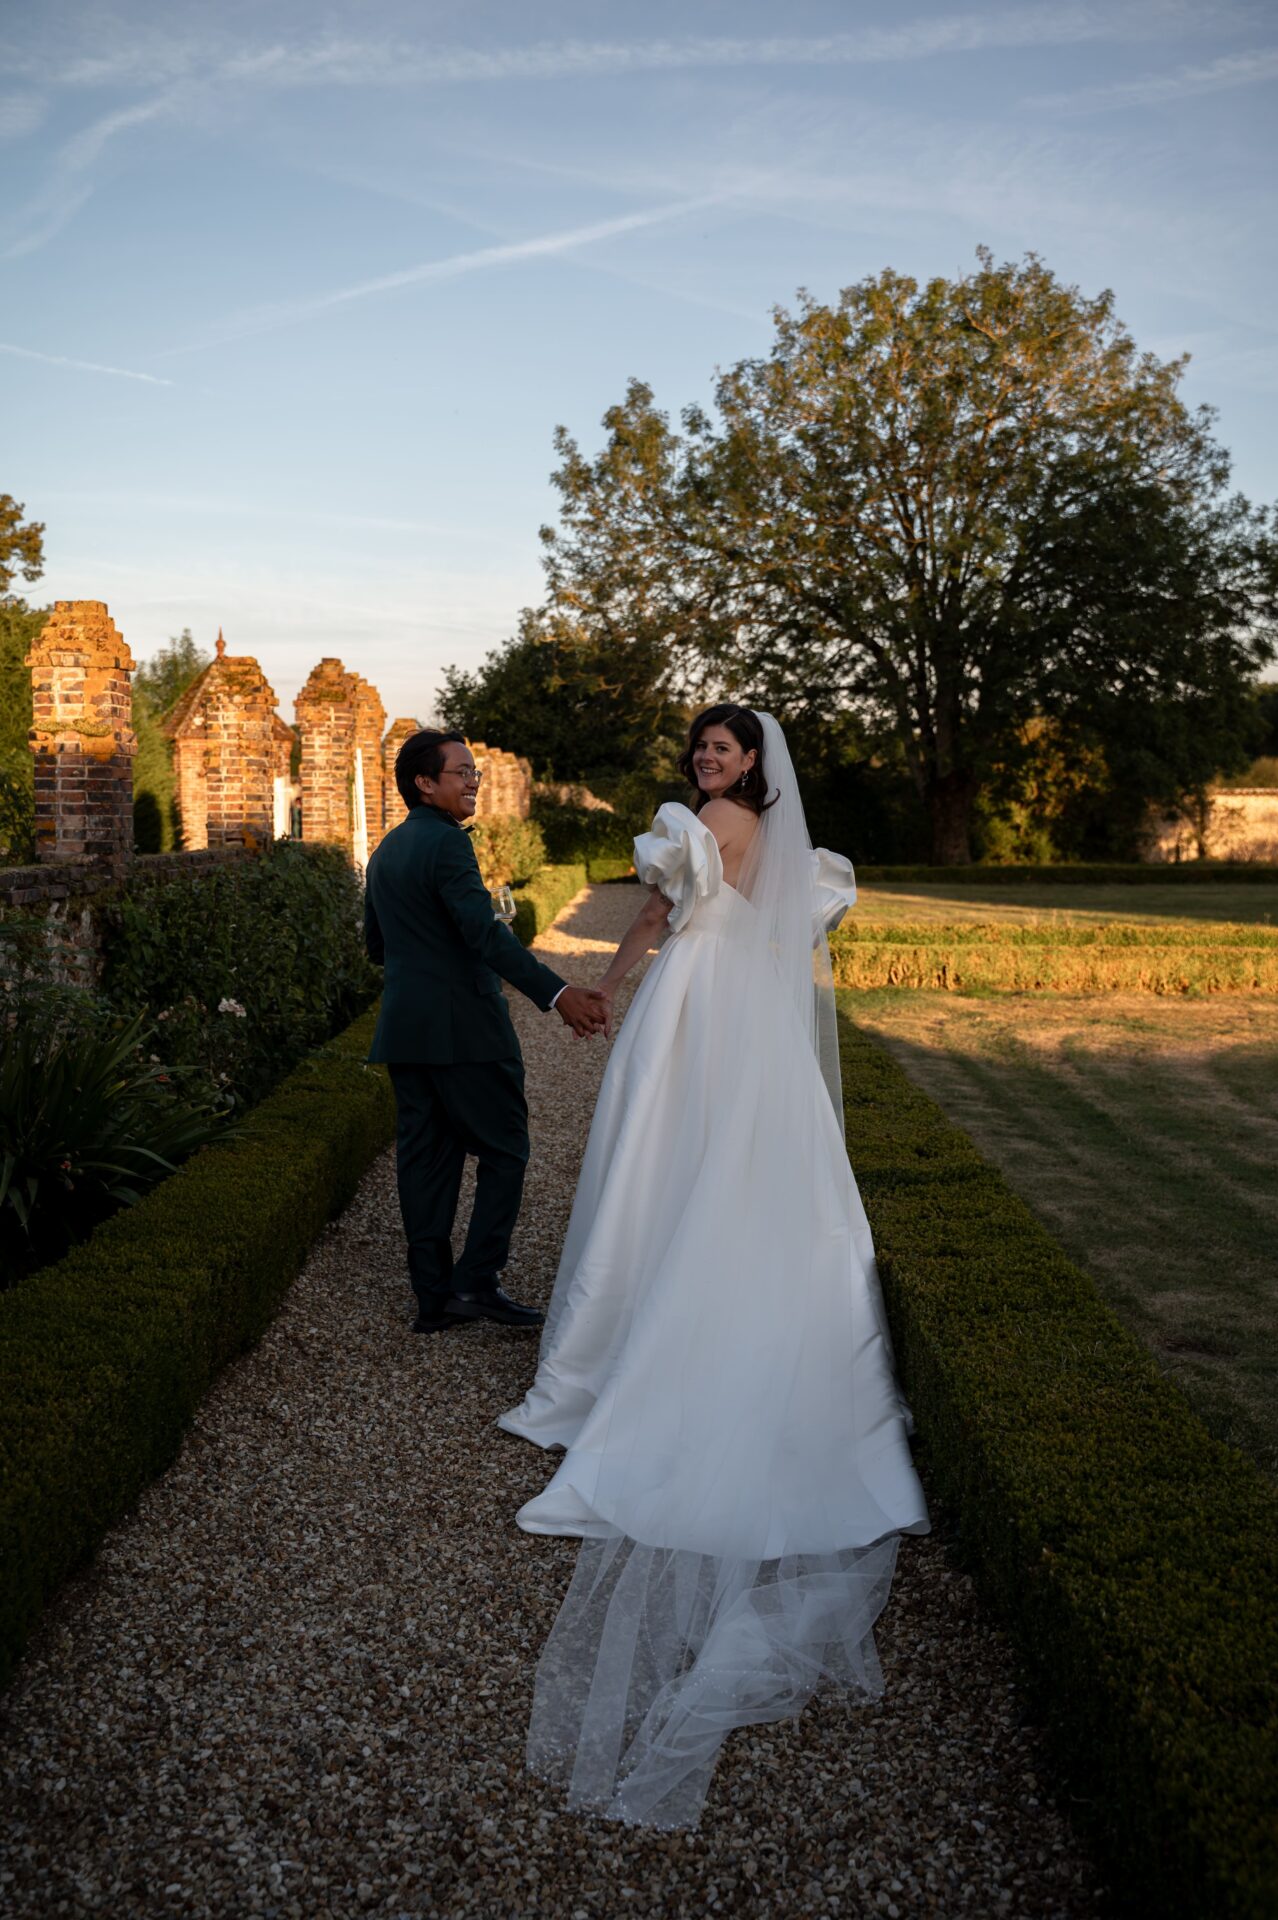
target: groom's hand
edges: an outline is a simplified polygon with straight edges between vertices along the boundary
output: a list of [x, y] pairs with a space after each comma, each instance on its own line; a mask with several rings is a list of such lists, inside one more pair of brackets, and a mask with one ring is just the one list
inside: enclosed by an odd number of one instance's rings
[[607, 1000], [597, 990], [570, 986], [559, 995], [554, 1008], [578, 1037], [589, 1037], [607, 1028], [610, 1009]]

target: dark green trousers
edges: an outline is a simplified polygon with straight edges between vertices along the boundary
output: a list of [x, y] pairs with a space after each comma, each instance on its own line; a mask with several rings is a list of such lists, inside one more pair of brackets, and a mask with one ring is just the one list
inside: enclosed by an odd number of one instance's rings
[[[520, 1204], [529, 1145], [522, 1059], [447, 1065], [389, 1064], [397, 1106], [397, 1174], [400, 1205], [407, 1241], [410, 1279], [422, 1312], [434, 1313], [451, 1292], [473, 1293], [492, 1288], [505, 1265]], [[466, 1154], [474, 1154], [478, 1162], [474, 1206], [463, 1252], [454, 1269], [451, 1241]]]

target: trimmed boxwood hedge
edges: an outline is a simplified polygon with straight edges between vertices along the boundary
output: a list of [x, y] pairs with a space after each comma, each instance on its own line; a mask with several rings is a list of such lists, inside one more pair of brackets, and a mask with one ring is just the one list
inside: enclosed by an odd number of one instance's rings
[[857, 865], [857, 876], [860, 884], [949, 884], [978, 886], [1139, 884], [1164, 885], [1248, 882], [1258, 884], [1278, 884], [1278, 863], [1189, 861], [1173, 863], [1080, 863], [1076, 864], [931, 866], [925, 865]]
[[1180, 1394], [1002, 1178], [879, 1046], [840, 1021], [849, 1150], [873, 1229], [902, 1379], [941, 1501], [956, 1518], [961, 1549], [1017, 1645], [1078, 1805], [1104, 1857], [1125, 1913], [1267, 1920], [1278, 1910], [1278, 1490], [1245, 1456], [1211, 1437]]
[[584, 863], [544, 866], [538, 875], [525, 886], [515, 890], [516, 912], [513, 929], [525, 945], [530, 945], [589, 881]]
[[365, 1066], [375, 1008], [296, 1069], [245, 1121], [242, 1136], [202, 1151], [140, 1203], [103, 1224], [86, 1243], [0, 1298], [0, 1686], [6, 1683], [44, 1603], [173, 1457], [198, 1403], [220, 1368], [263, 1333], [326, 1219], [347, 1203], [368, 1163], [392, 1138], [395, 1106], [385, 1069]]

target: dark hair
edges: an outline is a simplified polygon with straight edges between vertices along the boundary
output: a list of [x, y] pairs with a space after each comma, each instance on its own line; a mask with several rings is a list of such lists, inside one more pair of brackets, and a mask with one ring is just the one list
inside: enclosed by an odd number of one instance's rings
[[696, 790], [694, 810], [699, 812], [708, 797], [700, 789], [693, 764], [696, 746], [702, 734], [711, 727], [721, 726], [730, 731], [745, 752], [754, 751], [756, 757], [753, 765], [724, 797], [741, 803], [760, 815], [776, 801], [767, 797], [767, 783], [764, 765], [764, 739], [761, 723], [753, 710], [731, 703], [720, 703], [706, 709], [695, 718], [690, 726], [687, 746], [677, 761], [678, 769]]
[[443, 769], [443, 748], [448, 743], [468, 744], [463, 732], [423, 729], [409, 736], [400, 748], [395, 761], [394, 775], [397, 788], [405, 806], [410, 809], [426, 803], [415, 783], [418, 775], [437, 781]]

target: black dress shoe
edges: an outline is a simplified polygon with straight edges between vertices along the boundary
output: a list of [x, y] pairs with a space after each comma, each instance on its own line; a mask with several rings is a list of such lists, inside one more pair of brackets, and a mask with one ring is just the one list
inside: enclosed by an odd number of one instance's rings
[[466, 1319], [434, 1309], [420, 1309], [411, 1329], [414, 1333], [431, 1334], [469, 1323]]
[[544, 1315], [540, 1310], [520, 1304], [509, 1297], [498, 1284], [479, 1293], [450, 1295], [445, 1306], [445, 1312], [453, 1322], [463, 1322], [484, 1319], [513, 1328], [534, 1329], [543, 1325]]

